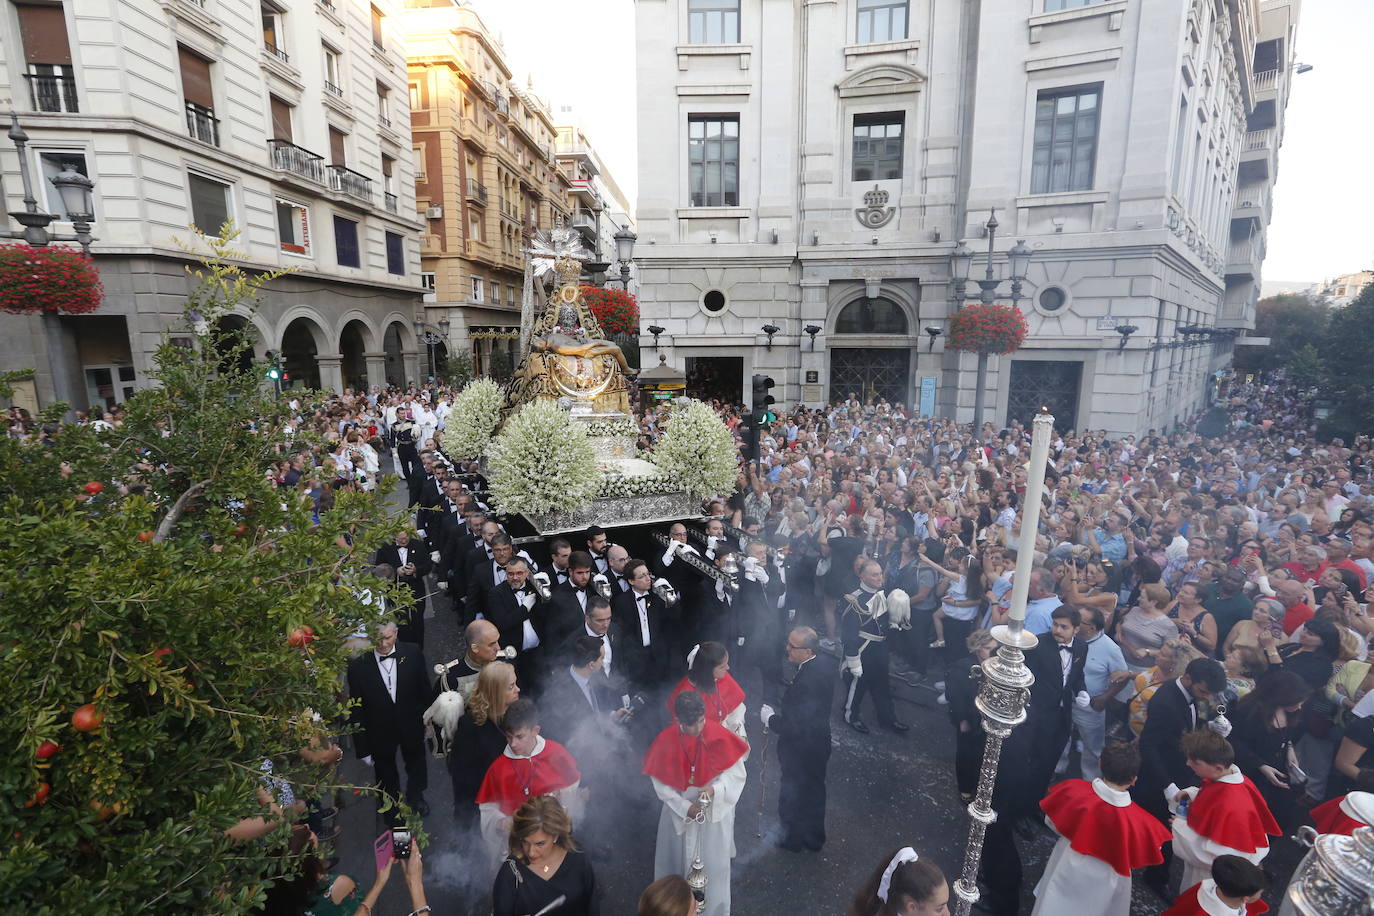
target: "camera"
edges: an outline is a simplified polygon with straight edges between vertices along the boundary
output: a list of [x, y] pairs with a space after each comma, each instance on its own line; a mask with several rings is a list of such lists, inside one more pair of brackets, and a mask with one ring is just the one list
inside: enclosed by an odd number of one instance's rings
[[409, 830], [396, 829], [392, 831], [393, 849], [394, 857], [399, 860], [408, 860], [411, 853], [411, 834]]

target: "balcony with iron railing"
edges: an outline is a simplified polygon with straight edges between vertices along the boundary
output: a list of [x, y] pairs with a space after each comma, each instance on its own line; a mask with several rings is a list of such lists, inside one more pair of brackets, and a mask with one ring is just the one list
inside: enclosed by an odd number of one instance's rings
[[265, 43], [264, 47], [267, 52], [275, 58], [286, 64], [290, 63], [289, 55], [279, 47], [272, 43]]
[[595, 212], [584, 209], [577, 209], [572, 213], [571, 222], [572, 227], [582, 232], [589, 237], [594, 238], [597, 231], [597, 218]]
[[372, 194], [372, 179], [360, 174], [340, 164], [331, 164], [326, 167], [329, 187], [333, 190], [342, 192], [371, 204], [373, 199]]
[[35, 111], [45, 112], [77, 113], [79, 109], [74, 78], [66, 75], [45, 75], [25, 74], [25, 78], [28, 83], [32, 104]]
[[1278, 88], [1282, 70], [1275, 69], [1265, 71], [1257, 72], [1253, 74], [1254, 87], [1256, 92], [1262, 92], [1273, 91]]
[[327, 80], [323, 81], [323, 87], [326, 93], [338, 99], [342, 99], [344, 94], [342, 88]]
[[383, 192], [383, 204], [385, 209], [392, 213], [398, 213], [398, 199], [397, 195], [391, 192]]
[[393, 126], [391, 120], [383, 114], [379, 114], [378, 119], [379, 126], [384, 129], [391, 130]]
[[214, 115], [214, 110], [186, 100], [185, 107], [188, 130], [191, 137], [201, 142], [216, 146], [219, 145], [218, 125], [220, 121]]
[[485, 207], [488, 202], [488, 189], [482, 184], [473, 179], [467, 179], [466, 198], [469, 202], [473, 202]]
[[273, 168], [299, 176], [321, 184], [325, 183], [324, 171], [325, 161], [323, 157], [283, 139], [270, 139], [268, 145]]

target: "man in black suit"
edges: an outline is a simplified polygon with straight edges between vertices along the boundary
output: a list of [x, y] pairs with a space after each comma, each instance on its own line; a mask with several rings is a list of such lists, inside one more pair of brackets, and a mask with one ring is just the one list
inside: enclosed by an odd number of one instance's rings
[[569, 581], [553, 586], [546, 628], [550, 644], [560, 647], [581, 630], [588, 608], [588, 600], [595, 592], [591, 585], [593, 559], [585, 552], [577, 551], [567, 560]]
[[518, 680], [525, 692], [538, 695], [538, 686], [542, 677], [544, 628], [548, 605], [541, 601], [529, 581], [530, 572], [528, 563], [522, 558], [516, 557], [508, 561], [503, 581], [487, 589], [483, 602], [485, 618], [499, 629], [502, 647], [514, 647], [517, 651], [515, 663]]
[[[466, 621], [487, 616], [487, 595], [492, 589], [506, 581], [507, 566], [515, 555], [511, 539], [503, 533], [497, 533], [493, 538], [490, 559], [470, 565], [467, 575], [467, 592], [464, 615]], [[483, 551], [480, 547], [473, 554]]]
[[628, 552], [625, 548], [619, 545], [610, 545], [606, 551], [606, 557], [608, 568], [604, 574], [610, 585], [612, 600], [617, 596], [630, 590], [630, 585], [628, 581], [627, 565], [630, 560]]
[[572, 551], [570, 543], [565, 538], [556, 538], [549, 542], [548, 546], [550, 559], [549, 573], [551, 586], [556, 586], [567, 581], [570, 573], [570, 562]]
[[608, 545], [607, 535], [603, 529], [597, 526], [590, 526], [585, 533], [585, 543], [587, 552], [591, 555], [594, 563], [593, 574], [608, 572], [608, 561], [606, 557], [606, 552]]
[[671, 670], [669, 625], [662, 600], [651, 590], [652, 576], [643, 560], [627, 560], [622, 569], [630, 589], [613, 596], [611, 604], [614, 618], [622, 634], [623, 662], [619, 667], [631, 686], [644, 695], [651, 704], [656, 704]]
[[[739, 599], [738, 589], [733, 587], [722, 578], [713, 578], [704, 584], [700, 593], [699, 614], [694, 631], [686, 634], [687, 642], [716, 641], [729, 647], [734, 645], [732, 629], [735, 614], [734, 605]], [[718, 569], [723, 570], [729, 559], [736, 552], [728, 544], [717, 545], [711, 563]]]
[[[1168, 826], [1170, 815], [1162, 793], [1170, 783], [1186, 787], [1196, 778], [1188, 767], [1180, 743], [1183, 734], [1205, 726], [1216, 699], [1226, 687], [1225, 669], [1218, 661], [1199, 657], [1190, 662], [1181, 676], [1161, 685], [1148, 702], [1146, 720], [1139, 739], [1141, 762], [1139, 777], [1131, 792], [1135, 802]], [[1167, 897], [1168, 871], [1172, 858], [1171, 843], [1165, 843], [1163, 863], [1145, 868], [1144, 878], [1147, 885]]]
[[470, 620], [472, 616], [464, 611], [468, 583], [466, 567], [467, 557], [478, 541], [482, 525], [487, 517], [480, 510], [470, 505], [464, 515], [464, 523], [455, 527], [451, 526], [451, 518], [445, 521], [442, 531], [442, 543], [434, 545], [440, 554], [435, 567], [435, 574], [439, 589], [447, 591], [452, 603], [452, 610], [459, 614], [460, 620]]
[[559, 648], [557, 664], [568, 664], [571, 656], [575, 654], [575, 645], [581, 637], [590, 637], [599, 640], [605, 648], [600, 665], [600, 669], [617, 696], [623, 695], [625, 689], [624, 678], [619, 675], [623, 665], [623, 635], [614, 619], [610, 603], [598, 593], [592, 593], [588, 598], [586, 611], [582, 623], [577, 630], [566, 638]]
[[427, 785], [427, 764], [422, 717], [431, 700], [429, 673], [423, 654], [417, 646], [397, 643], [397, 625], [388, 621], [379, 628], [376, 647], [350, 662], [347, 669], [347, 681], [350, 700], [350, 724], [354, 729], [355, 750], [360, 759], [374, 768], [377, 785], [392, 798], [401, 798], [400, 777], [395, 757], [399, 749], [406, 768], [405, 800], [423, 817], [430, 811], [423, 795]]
[[680, 606], [684, 609], [684, 628], [694, 631], [697, 624], [696, 613], [699, 591], [704, 587], [702, 574], [679, 557], [684, 553], [700, 555], [700, 551], [689, 544], [686, 526], [679, 522], [671, 525], [668, 536], [670, 544], [661, 556], [656, 556], [654, 564], [657, 574], [667, 580], [678, 593]]
[[778, 757], [781, 769], [778, 808], [781, 833], [774, 843], [787, 851], [819, 851], [825, 843], [826, 772], [831, 751], [830, 717], [836, 673], [832, 665], [817, 657], [819, 636], [811, 627], [796, 627], [787, 634], [785, 651], [788, 662], [798, 665], [796, 675], [783, 695], [778, 712], [766, 705], [761, 707], [760, 715], [764, 725], [778, 736]]
[[395, 571], [395, 580], [409, 589], [413, 599], [410, 608], [405, 611], [406, 620], [399, 627], [398, 640], [405, 643], [412, 643], [423, 649], [424, 645], [424, 618], [426, 602], [426, 592], [425, 579], [432, 567], [427, 545], [421, 540], [412, 541], [410, 530], [399, 531], [394, 542], [378, 547], [373, 564], [388, 566]]

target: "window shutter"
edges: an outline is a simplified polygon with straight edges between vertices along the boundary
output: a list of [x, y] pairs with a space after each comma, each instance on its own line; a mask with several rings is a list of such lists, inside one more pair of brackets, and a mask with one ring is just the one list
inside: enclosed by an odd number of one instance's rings
[[329, 131], [329, 136], [331, 159], [331, 164], [342, 166], [346, 166], [345, 146], [345, 134], [330, 126]]
[[273, 133], [271, 138], [289, 141], [293, 140], [291, 117], [292, 106], [275, 96], [270, 96], [271, 124]]
[[72, 61], [68, 40], [66, 22], [63, 7], [59, 5], [16, 4], [26, 63], [58, 65], [70, 65]]
[[212, 110], [214, 109], [214, 102], [209, 61], [179, 45], [179, 52], [184, 98], [188, 101]]

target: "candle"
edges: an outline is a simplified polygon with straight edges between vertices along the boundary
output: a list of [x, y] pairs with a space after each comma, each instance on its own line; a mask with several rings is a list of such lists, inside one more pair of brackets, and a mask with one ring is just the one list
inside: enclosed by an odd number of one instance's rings
[[1054, 418], [1043, 407], [1041, 413], [1034, 417], [1027, 485], [1022, 507], [1021, 529], [1009, 616], [1011, 628], [1019, 631], [1025, 619], [1030, 575], [1034, 562], [1034, 555], [1050, 441], [1053, 431]]

